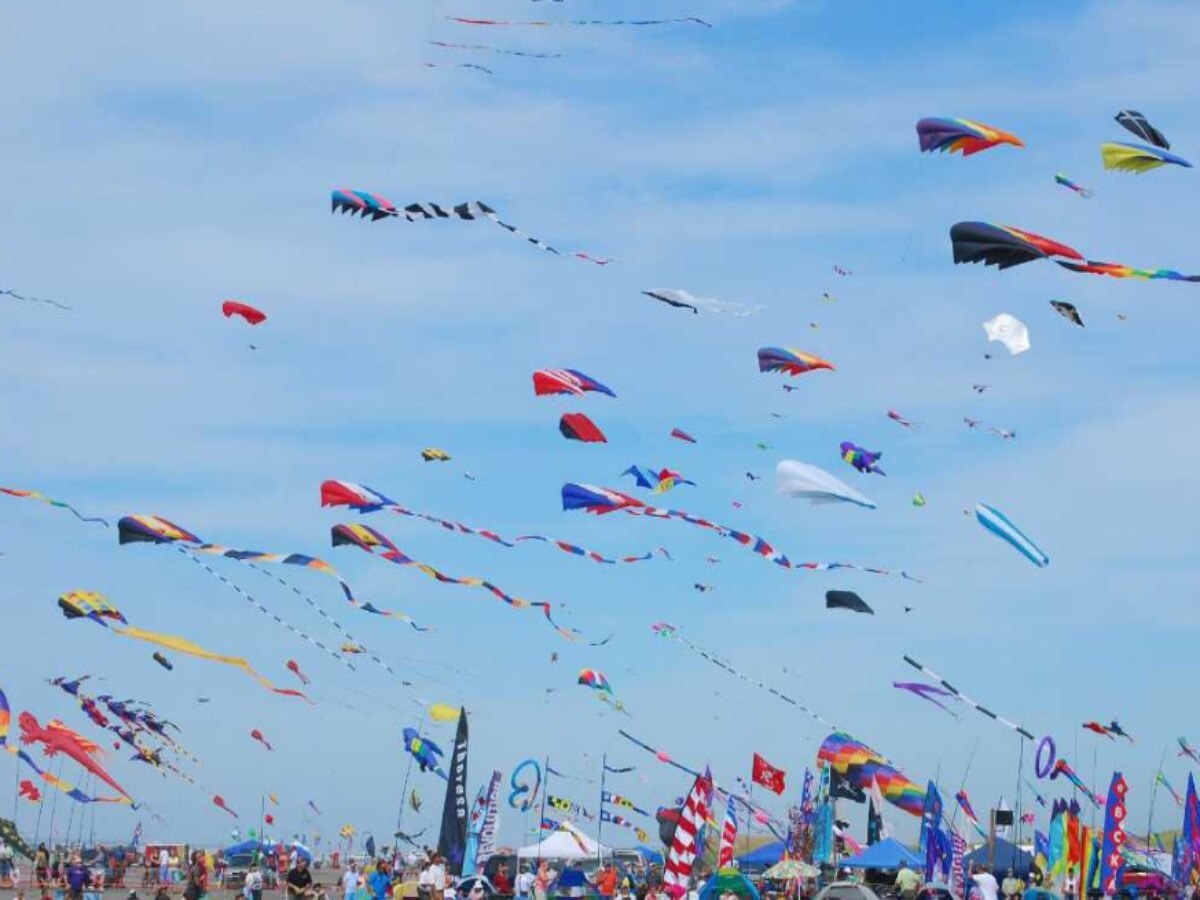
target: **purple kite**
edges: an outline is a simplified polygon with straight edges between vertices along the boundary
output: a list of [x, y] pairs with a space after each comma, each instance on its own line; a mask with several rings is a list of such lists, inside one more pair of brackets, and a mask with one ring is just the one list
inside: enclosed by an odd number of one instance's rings
[[951, 709], [936, 698], [941, 697], [954, 697], [954, 693], [936, 686], [918, 682], [894, 682], [892, 687], [905, 690], [943, 709], [957, 720], [958, 716]]

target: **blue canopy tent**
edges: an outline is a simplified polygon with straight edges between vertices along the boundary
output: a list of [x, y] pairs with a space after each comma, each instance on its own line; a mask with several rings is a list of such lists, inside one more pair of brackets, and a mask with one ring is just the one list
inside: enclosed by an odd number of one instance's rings
[[[990, 869], [993, 873], [1006, 871], [1011, 868], [1017, 876], [1025, 877], [1033, 867], [1033, 856], [1006, 840], [996, 837], [992, 848]], [[989, 848], [986, 843], [963, 858], [968, 867], [975, 865], [983, 869], [989, 869]]]
[[782, 859], [785, 848], [783, 842], [775, 841], [764, 844], [750, 852], [736, 858], [738, 863], [743, 868], [755, 866], [769, 867]]
[[664, 861], [662, 853], [652, 848], [645, 845], [638, 845], [635, 850], [647, 864], [655, 864], [662, 865]]
[[858, 854], [838, 863], [840, 867], [870, 869], [898, 869], [902, 863], [914, 868], [924, 866], [924, 861], [914, 852], [900, 842], [892, 838], [888, 838], [866, 848]]
[[248, 840], [231, 846], [221, 851], [221, 855], [227, 858], [242, 856], [249, 856], [257, 851], [264, 854], [270, 854], [274, 852], [275, 844], [252, 840]]

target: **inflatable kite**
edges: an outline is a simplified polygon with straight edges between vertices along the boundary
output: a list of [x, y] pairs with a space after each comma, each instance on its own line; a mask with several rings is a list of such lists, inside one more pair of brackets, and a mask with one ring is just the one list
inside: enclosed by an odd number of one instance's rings
[[381, 219], [403, 217], [410, 222], [418, 220], [454, 219], [462, 221], [474, 221], [485, 218], [514, 235], [542, 250], [557, 256], [565, 255], [601, 266], [607, 265], [613, 260], [596, 258], [582, 251], [563, 252], [501, 220], [496, 211], [486, 204], [478, 201], [449, 206], [432, 203], [413, 203], [401, 209], [386, 198], [369, 192], [347, 189], [335, 189], [331, 195], [331, 212], [339, 212], [376, 221]]
[[1112, 720], [1107, 727], [1108, 731], [1113, 735], [1119, 736], [1125, 738], [1131, 743], [1135, 743], [1134, 739], [1130, 736], [1116, 720]]
[[34, 803], [41, 803], [42, 799], [41, 793], [31, 781], [24, 779], [19, 782], [18, 791], [19, 796], [28, 800]]
[[267, 320], [267, 315], [261, 311], [240, 301], [227, 300], [222, 303], [222, 313], [227, 318], [237, 315], [250, 325], [255, 326]]
[[616, 398], [616, 394], [611, 389], [594, 379], [577, 370], [569, 369], [543, 369], [533, 373], [533, 383], [535, 396], [557, 395], [581, 395], [587, 392], [597, 392]]
[[843, 732], [835, 732], [824, 740], [818, 752], [818, 765], [827, 765], [852, 788], [859, 792], [871, 790], [872, 782], [877, 783], [882, 796], [891, 803], [911, 815], [921, 817], [924, 810], [925, 792], [898, 770], [893, 767], [877, 752]]
[[590, 418], [581, 413], [569, 413], [563, 415], [560, 420], [559, 427], [560, 432], [566, 439], [589, 443], [606, 443], [607, 439], [603, 433]]
[[157, 651], [152, 654], [152, 658], [161, 666], [169, 671], [173, 670], [173, 665], [167, 657], [161, 651]]
[[1121, 142], [1107, 142], [1101, 145], [1102, 161], [1105, 169], [1132, 172], [1140, 174], [1165, 165], [1172, 164], [1187, 168], [1193, 167], [1190, 162], [1164, 149], [1145, 145]]
[[874, 615], [874, 610], [853, 591], [831, 590], [826, 592], [825, 603], [827, 609], [845, 609], [856, 613]]
[[983, 527], [1008, 543], [1036, 566], [1045, 568], [1049, 563], [1049, 558], [1039, 547], [1001, 512], [990, 506], [980, 503], [975, 507], [975, 517]]
[[1082, 723], [1082, 728], [1092, 731], [1093, 733], [1107, 737], [1111, 740], [1115, 740], [1115, 738], [1109, 731], [1107, 727], [1096, 721]]
[[1017, 147], [1025, 147], [1021, 139], [1007, 132], [971, 120], [958, 118], [922, 118], [916, 126], [921, 152], [960, 152], [966, 157], [1002, 144], [1010, 144]]
[[1094, 193], [1092, 189], [1084, 187], [1075, 183], [1064, 175], [1060, 173], [1055, 175], [1055, 182], [1060, 185], [1070, 189], [1084, 199], [1090, 199]]
[[607, 679], [603, 673], [593, 669], [584, 669], [580, 671], [577, 680], [577, 684], [588, 687], [596, 691], [611, 694], [612, 692], [611, 686]]
[[269, 742], [265, 738], [262, 732], [258, 729], [253, 729], [250, 733], [250, 737], [264, 746], [269, 751], [273, 752], [273, 748]]
[[887, 417], [898, 424], [910, 430], [919, 427], [919, 423], [914, 422], [909, 420], [892, 410], [888, 410]]
[[286, 663], [286, 668], [295, 674], [300, 681], [306, 686], [310, 684], [310, 680], [301, 670], [297, 662], [293, 660], [288, 660]]
[[1142, 113], [1132, 110], [1121, 110], [1115, 117], [1115, 121], [1136, 136], [1159, 148], [1166, 150], [1170, 150], [1170, 144], [1162, 133], [1152, 125]]
[[45, 727], [41, 726], [36, 717], [28, 712], [23, 712], [17, 717], [21, 735], [20, 742], [25, 745], [41, 744], [44, 754], [49, 758], [61, 753], [70, 758], [91, 774], [113, 788], [123, 797], [131, 799], [129, 794], [95, 759], [100, 753], [99, 746], [68, 728], [57, 720], [51, 720]]
[[1061, 316], [1079, 327], [1085, 327], [1081, 316], [1076, 307], [1071, 302], [1051, 300], [1050, 304], [1055, 311]]
[[989, 342], [1001, 342], [1012, 356], [1028, 351], [1031, 347], [1028, 330], [1024, 323], [1007, 313], [1001, 313], [981, 324]]
[[776, 483], [777, 493], [807, 500], [814, 505], [821, 505], [845, 502], [871, 509], [877, 508], [875, 503], [827, 472], [813, 465], [793, 460], [783, 460], [776, 467]]
[[235, 818], [238, 818], [237, 813], [232, 810], [221, 795], [214, 795], [212, 799], [212, 803]]
[[448, 777], [442, 767], [440, 759], [444, 754], [440, 747], [428, 739], [420, 736], [416, 730], [407, 726], [403, 731], [404, 748], [418, 764], [422, 772], [432, 771], [448, 781]]
[[818, 357], [798, 350], [787, 348], [765, 347], [758, 350], [759, 372], [779, 372], [794, 376], [821, 369], [834, 371], [834, 365]]
[[885, 472], [877, 465], [883, 453], [868, 451], [849, 441], [840, 443], [840, 451], [843, 460], [862, 474], [875, 474], [886, 476]]
[[686, 442], [694, 444], [697, 443], [696, 439], [687, 433], [678, 428], [673, 428], [670, 434], [670, 437]]

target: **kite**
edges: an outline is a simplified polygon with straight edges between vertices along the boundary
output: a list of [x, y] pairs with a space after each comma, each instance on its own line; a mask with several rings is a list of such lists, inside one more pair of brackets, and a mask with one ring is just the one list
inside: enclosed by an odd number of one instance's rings
[[1089, 199], [1095, 194], [1092, 189], [1084, 187], [1075, 183], [1061, 173], [1055, 174], [1055, 183], [1063, 186], [1073, 191], [1084, 199]]
[[750, 685], [765, 691], [793, 707], [798, 709], [816, 721], [827, 727], [836, 727], [803, 704], [773, 687], [740, 671], [712, 651], [695, 644], [680, 634], [680, 629], [666, 622], [659, 622], [651, 626], [652, 632], [657, 636], [677, 643], [734, 677]]
[[1119, 112], [1115, 117], [1116, 122], [1136, 136], [1159, 148], [1166, 150], [1170, 150], [1170, 144], [1162, 133], [1152, 125], [1142, 113], [1127, 109]]
[[1162, 784], [1171, 795], [1177, 804], [1182, 807], [1185, 804], [1183, 799], [1170, 784], [1161, 770], [1156, 773], [1156, 784]]
[[1192, 167], [1190, 162], [1164, 149], [1145, 145], [1121, 142], [1107, 142], [1101, 145], [1102, 161], [1105, 169], [1132, 172], [1140, 174], [1165, 165], [1170, 164], [1188, 168]]
[[18, 717], [22, 744], [29, 745], [40, 743], [47, 758], [62, 753], [69, 757], [90, 773], [111, 787], [124, 797], [131, 800], [129, 793], [115, 781], [95, 759], [100, 750], [99, 746], [68, 728], [57, 720], [51, 720], [44, 728], [30, 712], [22, 712]]
[[712, 314], [725, 313], [738, 318], [750, 317], [766, 307], [760, 306], [748, 307], [742, 303], [695, 296], [683, 289], [655, 289], [642, 291], [642, 294], [672, 307], [689, 309], [695, 314], [699, 314], [701, 310]]
[[759, 372], [781, 372], [792, 376], [796, 376], [819, 369], [834, 370], [834, 365], [818, 357], [798, 350], [787, 348], [765, 347], [758, 350]]
[[442, 462], [449, 461], [452, 457], [443, 450], [436, 448], [425, 448], [420, 454], [424, 462], [429, 462], [433, 461]]
[[696, 439], [690, 435], [678, 428], [673, 428], [670, 434], [670, 437], [686, 442], [694, 444], [697, 443]]
[[[513, 788], [507, 801], [511, 807], [522, 812], [528, 812], [534, 805], [538, 797], [542, 782], [542, 771], [541, 764], [533, 759], [525, 759], [515, 767], [510, 777], [510, 786]], [[532, 785], [525, 781], [518, 780], [518, 776], [527, 769], [532, 769], [534, 779]]]
[[579, 371], [571, 369], [542, 369], [534, 372], [532, 376], [535, 396], [558, 395], [581, 395], [587, 392], [597, 392], [616, 398], [616, 394], [608, 387]]
[[936, 673], [928, 669], [912, 658], [906, 655], [902, 659], [911, 666], [936, 681], [959, 700], [965, 703], [987, 717], [996, 721], [1015, 731], [1022, 737], [1033, 742], [1034, 737], [1027, 729], [1005, 718], [998, 715], [971, 698], [964, 694]]
[[793, 460], [783, 460], [776, 467], [776, 493], [807, 500], [814, 506], [844, 502], [875, 510], [876, 504], [829, 473], [813, 465]]
[[853, 591], [831, 590], [826, 592], [825, 599], [827, 609], [845, 609], [857, 613], [874, 615], [874, 610]]
[[893, 410], [889, 410], [887, 413], [887, 417], [891, 420], [908, 429], [914, 429], [919, 427], [919, 423], [913, 422], [905, 418]]
[[1114, 736], [1110, 734], [1108, 729], [1103, 725], [1094, 721], [1082, 723], [1083, 728], [1091, 731], [1096, 734], [1108, 737], [1111, 740], [1115, 740]]
[[[950, 233], [954, 263], [982, 263], [1004, 269], [1041, 259], [1049, 259], [1072, 272], [1105, 275], [1117, 278], [1135, 278], [1145, 280], [1166, 280], [1190, 282], [1200, 282], [1200, 276], [1192, 276], [1165, 269], [1139, 269], [1123, 265], [1086, 260], [1078, 251], [1044, 237], [1005, 226], [998, 226], [980, 222], [960, 222], [951, 227]], [[1060, 256], [1065, 259], [1053, 259]]]
[[1200, 757], [1195, 749], [1190, 746], [1185, 737], [1178, 737], [1177, 740], [1181, 749], [1177, 756], [1185, 756], [1200, 764]]
[[912, 500], [912, 506], [920, 508], [926, 506], [927, 502], [923, 494], [917, 491]]
[[855, 793], [869, 791], [873, 781], [877, 783], [883, 797], [899, 808], [919, 818], [924, 812], [925, 792], [898, 770], [893, 767], [877, 752], [843, 732], [834, 732], [824, 740], [818, 752], [818, 765], [830, 765], [833, 772], [842, 778]]
[[314, 801], [309, 800], [307, 805], [318, 815], [323, 815], [322, 813], [316, 805]]
[[593, 669], [584, 669], [580, 671], [577, 680], [577, 684], [585, 686], [602, 693], [612, 694], [611, 685], [603, 673]]
[[1006, 313], [1001, 313], [981, 324], [990, 342], [1000, 341], [1012, 356], [1028, 351], [1031, 346], [1027, 327], [1021, 321]]
[[569, 413], [562, 416], [559, 423], [559, 431], [567, 440], [574, 440], [586, 443], [606, 443], [607, 439], [598, 426], [588, 417], [581, 413]]
[[152, 654], [152, 658], [161, 666], [169, 671], [173, 670], [173, 665], [167, 657], [161, 652], [157, 651]]
[[427, 707], [426, 712], [429, 718], [437, 722], [447, 722], [456, 721], [460, 713], [460, 709], [439, 703], [433, 703]]
[[417, 731], [410, 727], [405, 727], [403, 733], [404, 748], [418, 764], [422, 772], [433, 771], [444, 779], [449, 778], [441, 766], [440, 758], [445, 754], [438, 745], [426, 738], [421, 737]]
[[556, 547], [563, 552], [604, 564], [629, 563], [649, 560], [653, 557], [650, 552], [637, 556], [627, 556], [615, 559], [606, 557], [594, 551], [560, 540], [539, 535], [521, 535], [508, 540], [492, 530], [475, 528], [461, 523], [410, 510], [372, 489], [352, 482], [328, 480], [321, 484], [321, 506], [326, 507], [348, 506], [364, 514], [385, 509], [402, 516], [421, 519], [456, 533], [474, 535], [510, 549], [516, 547], [520, 543], [532, 541]]
[[698, 582], [693, 585], [695, 590], [701, 593], [706, 593], [717, 589], [712, 585]]
[[663, 493], [678, 485], [696, 485], [693, 481], [683, 478], [679, 472], [664, 468], [657, 471], [650, 467], [640, 467], [636, 465], [632, 465], [620, 474], [633, 476], [638, 487], [650, 490], [657, 494]]
[[[246, 659], [213, 653], [181, 637], [150, 632], [127, 625], [124, 616], [100, 594], [86, 591], [74, 591], [59, 597], [58, 604], [68, 619], [89, 618], [119, 635], [158, 645], [177, 652], [239, 668], [271, 692], [285, 696], [297, 697], [311, 703], [304, 694], [292, 689], [277, 688], [267, 679], [256, 671]], [[98, 613], [100, 609], [111, 610], [109, 614]], [[123, 624], [110, 624], [110, 619]]]
[[275, 821], [273, 815], [267, 812], [264, 817], [264, 823], [267, 825], [273, 825]]
[[1081, 327], [1085, 327], [1082, 319], [1076, 307], [1071, 302], [1051, 300], [1050, 304], [1055, 311], [1064, 318], [1076, 325]]
[[937, 698], [942, 697], [956, 697], [953, 693], [940, 687], [919, 682], [893, 682], [893, 688], [904, 690], [941, 708], [957, 719], [957, 715]]
[[143, 542], [173, 545], [183, 554], [286, 629], [352, 668], [333, 651], [321, 642], [307, 635], [265, 608], [246, 592], [196, 557], [196, 553], [221, 556], [247, 564], [262, 563], [274, 563], [297, 566], [322, 573], [336, 580], [348, 602], [353, 606], [366, 612], [396, 619], [408, 624], [416, 631], [426, 631], [403, 613], [379, 608], [368, 602], [359, 602], [351, 588], [329, 563], [304, 554], [285, 554], [233, 549], [214, 544], [203, 543], [200, 538], [163, 518], [149, 515], [135, 515], [122, 518], [118, 523], [119, 544]]
[[1078, 789], [1097, 806], [1104, 806], [1105, 799], [1097, 795], [1085, 784], [1079, 776], [1064, 759], [1059, 758], [1055, 763], [1050, 775], [1050, 779], [1054, 780], [1061, 776]]
[[[376, 221], [380, 219], [404, 217], [407, 221], [443, 219], [457, 219], [461, 221], [474, 221], [485, 217], [515, 236], [523, 239], [537, 248], [558, 256], [565, 253], [501, 220], [496, 211], [485, 203], [477, 201], [448, 206], [431, 203], [412, 203], [400, 210], [391, 201], [379, 195], [351, 189], [335, 189], [331, 195], [331, 212], [339, 212]], [[580, 250], [566, 253], [570, 257], [602, 266], [612, 263], [612, 259], [598, 259]]]
[[306, 686], [310, 684], [310, 680], [301, 670], [297, 662], [293, 660], [288, 660], [286, 663], [286, 668], [298, 677], [298, 679]]
[[1046, 567], [1049, 563], [1049, 557], [1001, 512], [985, 504], [979, 503], [975, 509], [975, 517], [983, 527], [1011, 545], [1037, 567]]
[[42, 795], [35, 785], [27, 779], [20, 781], [18, 788], [18, 795], [34, 803], [40, 803], [42, 800]]
[[0, 290], [0, 296], [6, 296], [26, 302], [46, 304], [65, 311], [71, 311], [71, 307], [58, 301], [50, 299], [23, 295], [12, 289]]
[[453, 67], [470, 69], [479, 71], [489, 75], [494, 75], [493, 70], [479, 64], [466, 62], [448, 65], [430, 62], [426, 62], [425, 66], [431, 68], [438, 68]]
[[68, 509], [76, 518], [85, 523], [99, 523], [109, 528], [108, 520], [98, 517], [86, 517], [68, 503], [51, 499], [40, 492], [0, 487], [0, 493], [12, 497], [36, 500], [54, 507]]
[[562, 58], [562, 54], [537, 53], [498, 48], [489, 45], [475, 44], [461, 44], [430, 40], [430, 45], [445, 49], [489, 52], [495, 54], [537, 59], [555, 59]]
[[232, 810], [221, 795], [214, 795], [212, 798], [212, 803], [218, 807], [231, 815], [235, 818], [238, 818], [237, 813]]
[[1130, 736], [1116, 720], [1114, 720], [1106, 727], [1111, 734], [1126, 738], [1131, 743], [1135, 743], [1134, 739]]
[[841, 458], [862, 474], [875, 474], [886, 476], [885, 472], [877, 465], [883, 453], [868, 451], [849, 441], [840, 443]]
[[915, 124], [921, 152], [960, 152], [966, 157], [1002, 144], [1010, 144], [1017, 147], [1025, 147], [1023, 141], [1015, 135], [971, 120], [959, 118], [922, 118]]
[[973, 824], [977, 825], [979, 820], [977, 815], [973, 809], [966, 791], [962, 789], [955, 794], [955, 798], [967, 819]]
[[250, 733], [250, 737], [264, 746], [269, 751], [273, 752], [273, 748], [259, 729], [253, 729]]
[[844, 277], [853, 275], [853, 272], [851, 270], [845, 269], [835, 264], [831, 267], [835, 274], [839, 275]]
[[[510, 606], [517, 609], [537, 608], [541, 610], [546, 620], [559, 635], [570, 641], [579, 641], [584, 639], [577, 630], [564, 628], [556, 623], [551, 614], [551, 604], [543, 601], [535, 602], [512, 596], [487, 580], [473, 577], [459, 578], [447, 575], [433, 567], [408, 557], [386, 536], [369, 526], [343, 524], [333, 526], [331, 533], [333, 547], [356, 546], [365, 551], [400, 566], [411, 566], [429, 577], [442, 583], [457, 584], [469, 587], [485, 589]], [[606, 644], [610, 637], [589, 645], [596, 646]]]
[[267, 319], [267, 315], [261, 311], [251, 306], [236, 300], [227, 300], [222, 303], [222, 312], [226, 319], [236, 315], [252, 326], [259, 325]]
[[562, 26], [653, 26], [673, 24], [695, 24], [708, 28], [713, 26], [708, 22], [696, 17], [644, 20], [569, 20], [549, 21], [535, 20], [517, 21], [467, 18], [454, 16], [446, 16], [447, 20], [462, 24], [476, 26], [528, 26], [539, 27]]
[[420, 813], [422, 805], [422, 800], [415, 788], [411, 790], [409, 798], [409, 805], [415, 813]]

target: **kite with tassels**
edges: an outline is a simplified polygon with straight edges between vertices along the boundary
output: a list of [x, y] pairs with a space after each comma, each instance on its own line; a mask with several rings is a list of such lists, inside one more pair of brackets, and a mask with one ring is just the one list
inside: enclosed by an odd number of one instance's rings
[[456, 219], [462, 221], [475, 221], [482, 218], [486, 218], [515, 236], [523, 239], [537, 248], [557, 256], [566, 256], [601, 266], [607, 265], [614, 260], [597, 258], [583, 251], [561, 251], [539, 239], [525, 233], [516, 227], [501, 220], [493, 208], [482, 202], [475, 201], [449, 206], [432, 203], [413, 203], [401, 208], [380, 195], [351, 189], [335, 189], [331, 195], [332, 212], [340, 212], [373, 220], [404, 217], [407, 221], [443, 219]]
[[943, 709], [957, 720], [957, 714], [939, 700], [939, 697], [956, 697], [952, 692], [940, 687], [919, 682], [893, 682], [893, 688], [904, 690]]
[[461, 24], [474, 26], [533, 27], [568, 26], [657, 26], [673, 24], [694, 24], [708, 28], [712, 27], [711, 23], [697, 17], [683, 17], [664, 19], [634, 20], [559, 20], [555, 21], [539, 20], [504, 20], [480, 19], [452, 16], [446, 16], [447, 20]]
[[76, 518], [85, 523], [99, 523], [109, 528], [108, 520], [98, 517], [88, 517], [83, 515], [71, 505], [63, 501], [55, 500], [38, 491], [25, 490], [0, 487], [0, 493], [11, 497], [36, 500], [57, 508], [68, 509]]
[[554, 53], [538, 53], [501, 48], [490, 45], [476, 44], [463, 44], [432, 40], [428, 44], [443, 49], [454, 50], [488, 52], [493, 54], [536, 59], [555, 59], [562, 58], [562, 54]]
[[1055, 763], [1050, 775], [1050, 779], [1054, 780], [1061, 776], [1071, 783], [1098, 807], [1103, 807], [1105, 803], [1105, 798], [1093, 792], [1067, 762], [1065, 759], [1059, 758]]
[[186, 638], [150, 632], [128, 625], [126, 619], [102, 594], [84, 591], [73, 591], [59, 597], [58, 604], [67, 619], [87, 618], [119, 635], [153, 644], [183, 654], [235, 667], [242, 670], [268, 690], [279, 695], [299, 698], [311, 703], [303, 693], [294, 689], [279, 688], [255, 670], [248, 661], [242, 658], [218, 654], [200, 647]]
[[958, 700], [967, 704], [983, 715], [1008, 727], [1027, 740], [1034, 741], [1033, 734], [1022, 726], [998, 715], [963, 693], [936, 673], [926, 668], [919, 662], [904, 654], [901, 658], [909, 665], [938, 682], [941, 687], [948, 691]]
[[346, 506], [364, 514], [383, 510], [387, 510], [405, 517], [416, 518], [435, 524], [454, 533], [472, 535], [483, 538], [510, 549], [524, 542], [536, 542], [555, 547], [566, 553], [604, 564], [629, 563], [651, 560], [652, 552], [615, 558], [606, 557], [594, 551], [560, 540], [540, 535], [521, 535], [508, 539], [489, 529], [474, 528], [463, 523], [444, 519], [408, 509], [369, 487], [348, 481], [328, 480], [321, 484], [321, 506], [326, 507]]
[[19, 293], [12, 289], [4, 289], [0, 291], [0, 296], [6, 296], [29, 303], [39, 303], [51, 306], [64, 311], [72, 311], [70, 306], [52, 299], [30, 296]]
[[[563, 627], [555, 622], [551, 614], [551, 604], [543, 601], [534, 602], [513, 596], [487, 580], [475, 577], [458, 578], [446, 574], [431, 566], [413, 559], [405, 554], [386, 536], [369, 526], [353, 524], [334, 525], [331, 532], [333, 546], [355, 546], [371, 554], [401, 566], [410, 566], [440, 582], [484, 589], [513, 608], [519, 609], [540, 608], [546, 620], [561, 636], [570, 641], [582, 641], [586, 639], [576, 630]], [[611, 635], [600, 641], [589, 642], [589, 646], [602, 646], [611, 639]]]
[[562, 507], [566, 511], [580, 510], [597, 515], [603, 515], [618, 511], [648, 518], [679, 520], [712, 531], [721, 536], [735, 541], [760, 556], [785, 569], [824, 571], [844, 569], [879, 575], [897, 575], [906, 580], [921, 581], [903, 571], [895, 572], [890, 570], [847, 563], [822, 563], [818, 562], [794, 563], [762, 538], [680, 511], [653, 507], [632, 496], [611, 489], [572, 483], [566, 483], [561, 490]]

